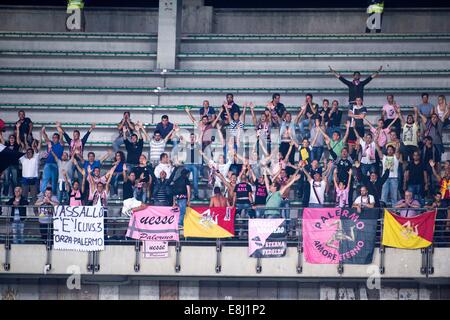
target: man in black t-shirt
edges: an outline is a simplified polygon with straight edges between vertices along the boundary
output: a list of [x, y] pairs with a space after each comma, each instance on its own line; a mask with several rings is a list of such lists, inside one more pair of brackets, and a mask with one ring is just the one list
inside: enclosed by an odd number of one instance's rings
[[[124, 141], [127, 152], [127, 157], [126, 164], [127, 162], [129, 168], [128, 169], [130, 170], [135, 166], [139, 164], [139, 158], [142, 153], [143, 147], [143, 139], [139, 136], [136, 134], [132, 134], [131, 136], [131, 140], [130, 142], [128, 135]], [[139, 134], [139, 131], [136, 132]]]
[[413, 154], [413, 161], [408, 164], [404, 176], [403, 191], [409, 191], [413, 193], [414, 200], [418, 200], [422, 207], [424, 204], [424, 192], [428, 191], [429, 187], [429, 183], [425, 165], [421, 160], [419, 151], [415, 151]]
[[[247, 178], [245, 174], [241, 174], [240, 183], [236, 184], [234, 191], [233, 206], [236, 207], [236, 215], [242, 215], [240, 211], [251, 208], [253, 203], [253, 194], [251, 185], [247, 182]], [[251, 215], [251, 212], [247, 212], [248, 215]]]

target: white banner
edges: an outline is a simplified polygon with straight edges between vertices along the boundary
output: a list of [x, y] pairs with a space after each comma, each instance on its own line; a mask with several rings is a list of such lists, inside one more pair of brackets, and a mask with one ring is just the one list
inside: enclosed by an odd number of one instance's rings
[[144, 258], [167, 258], [168, 256], [168, 242], [166, 241], [144, 241], [144, 250], [143, 254]]
[[100, 251], [104, 250], [104, 211], [103, 207], [97, 206], [56, 206], [53, 219], [54, 235], [54, 248], [58, 250], [95, 251]]

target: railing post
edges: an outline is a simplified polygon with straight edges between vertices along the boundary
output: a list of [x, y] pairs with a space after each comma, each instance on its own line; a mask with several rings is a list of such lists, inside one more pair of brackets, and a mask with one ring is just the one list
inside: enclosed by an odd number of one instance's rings
[[262, 265], [261, 261], [262, 262], [261, 258], [257, 258], [256, 273], [261, 273], [262, 271]]
[[216, 240], [216, 264], [215, 271], [216, 273], [220, 273], [221, 271], [221, 257], [222, 247], [222, 243], [220, 238], [219, 238], [217, 239]]
[[88, 258], [87, 271], [94, 273], [93, 261], [94, 257], [93, 259], [94, 252], [90, 251], [88, 253]]
[[434, 251], [434, 247], [435, 246], [431, 245], [427, 248], [427, 278], [429, 274], [434, 274], [433, 257]]
[[98, 272], [100, 271], [99, 256], [100, 252], [98, 251], [94, 251], [93, 260], [93, 272], [96, 273], [94, 272]]
[[303, 269], [302, 261], [303, 257], [302, 258], [303, 252], [303, 244], [302, 229], [302, 224], [298, 213], [300, 212], [298, 210], [297, 213], [297, 227], [299, 231], [298, 236], [298, 247], [297, 245], [298, 260], [296, 270], [298, 274], [302, 273]]
[[51, 258], [52, 249], [53, 233], [53, 223], [47, 223], [47, 230], [46, 249], [47, 254], [45, 268], [46, 271], [50, 271], [52, 269]]
[[135, 245], [135, 259], [134, 270], [135, 272], [139, 272], [140, 270], [140, 266], [141, 242], [140, 240], [136, 240]]
[[385, 254], [386, 250], [384, 245], [382, 245], [382, 239], [384, 224], [384, 215], [380, 222], [381, 228], [380, 246], [379, 250], [380, 256], [380, 261], [379, 270], [380, 274], [384, 274], [385, 272]]
[[426, 274], [424, 275], [428, 276], [427, 271], [427, 255], [428, 249], [426, 248], [421, 248], [421, 257], [422, 263], [420, 271], [421, 274]]
[[3, 265], [3, 267], [5, 271], [9, 271], [10, 269], [10, 258], [11, 244], [10, 235], [11, 231], [10, 214], [10, 210], [8, 210], [8, 212], [6, 220], [6, 228], [5, 247], [5, 262]]
[[182, 242], [178, 241], [176, 243], [176, 258], [175, 271], [176, 273], [180, 272], [181, 268], [180, 260], [181, 248], [181, 243]]

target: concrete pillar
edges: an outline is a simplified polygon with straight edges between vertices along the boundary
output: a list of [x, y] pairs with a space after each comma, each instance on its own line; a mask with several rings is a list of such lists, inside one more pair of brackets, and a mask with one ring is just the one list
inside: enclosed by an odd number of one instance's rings
[[159, 3], [158, 30], [157, 59], [157, 69], [175, 69], [177, 66], [177, 54], [178, 52], [181, 34], [182, 4], [182, 0], [160, 0]]

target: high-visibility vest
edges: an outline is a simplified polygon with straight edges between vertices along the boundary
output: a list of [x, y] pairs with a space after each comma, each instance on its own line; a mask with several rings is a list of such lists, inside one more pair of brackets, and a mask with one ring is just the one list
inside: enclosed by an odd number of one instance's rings
[[84, 1], [82, 0], [68, 0], [68, 4], [67, 9], [83, 9], [84, 7]]
[[384, 2], [382, 2], [378, 3], [372, 4], [368, 6], [367, 11], [368, 14], [377, 13], [383, 13], [384, 7]]

